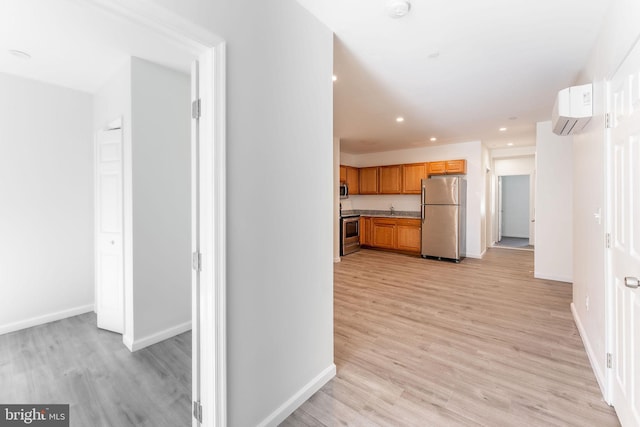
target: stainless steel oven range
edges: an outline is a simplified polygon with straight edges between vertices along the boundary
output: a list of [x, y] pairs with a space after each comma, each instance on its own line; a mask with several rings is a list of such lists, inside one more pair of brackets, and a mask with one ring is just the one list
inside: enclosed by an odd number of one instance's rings
[[340, 255], [343, 256], [360, 250], [360, 230], [359, 223], [360, 215], [347, 215], [341, 217], [340, 222], [341, 222], [340, 231]]

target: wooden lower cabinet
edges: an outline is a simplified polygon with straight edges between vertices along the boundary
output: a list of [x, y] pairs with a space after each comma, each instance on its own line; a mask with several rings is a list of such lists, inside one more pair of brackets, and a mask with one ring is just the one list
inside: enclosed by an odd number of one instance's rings
[[421, 252], [421, 221], [418, 219], [398, 219], [396, 227], [397, 240], [396, 248], [399, 250], [411, 252]]
[[360, 244], [363, 246], [371, 246], [371, 239], [372, 231], [371, 233], [372, 217], [360, 217], [360, 224], [359, 222], [360, 230]]
[[396, 239], [395, 232], [396, 222], [394, 219], [378, 218], [374, 218], [372, 224], [372, 246], [376, 247], [392, 249], [396, 249]]
[[376, 248], [419, 254], [421, 249], [421, 223], [420, 219], [391, 218], [385, 217], [361, 217], [361, 245]]

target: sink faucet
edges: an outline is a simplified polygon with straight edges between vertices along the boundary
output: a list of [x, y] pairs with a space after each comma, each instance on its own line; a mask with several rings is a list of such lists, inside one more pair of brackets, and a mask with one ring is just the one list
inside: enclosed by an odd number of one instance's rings
[[393, 205], [390, 205], [390, 215], [394, 215], [395, 213], [395, 209]]

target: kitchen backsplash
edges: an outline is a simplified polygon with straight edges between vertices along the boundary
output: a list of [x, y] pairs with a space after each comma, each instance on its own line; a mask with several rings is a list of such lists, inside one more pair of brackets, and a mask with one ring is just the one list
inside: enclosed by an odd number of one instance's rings
[[351, 195], [346, 199], [341, 199], [342, 207], [343, 211], [350, 210], [356, 210], [360, 211], [364, 210], [385, 211], [389, 211], [391, 206], [397, 211], [410, 212], [420, 212], [420, 195]]

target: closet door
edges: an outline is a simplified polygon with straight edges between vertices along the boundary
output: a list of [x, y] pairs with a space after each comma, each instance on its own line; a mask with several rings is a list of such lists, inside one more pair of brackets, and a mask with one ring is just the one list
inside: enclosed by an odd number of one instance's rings
[[123, 224], [123, 191], [122, 132], [120, 128], [112, 130], [100, 131], [96, 134], [95, 152], [95, 263], [97, 327], [123, 334], [124, 328], [124, 317]]

